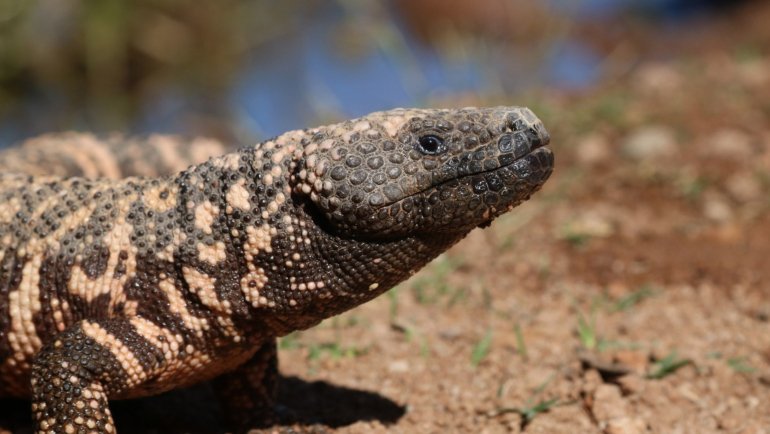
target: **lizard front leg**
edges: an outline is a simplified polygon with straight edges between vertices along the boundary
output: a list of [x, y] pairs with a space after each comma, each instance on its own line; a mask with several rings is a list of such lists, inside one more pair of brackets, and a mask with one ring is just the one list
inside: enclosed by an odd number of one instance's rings
[[160, 340], [168, 347], [164, 350], [155, 346], [139, 333], [136, 319], [115, 318], [104, 320], [84, 320], [74, 324], [57, 336], [39, 352], [32, 364], [31, 380], [33, 417], [37, 433], [114, 433], [115, 429], [108, 404], [108, 398], [146, 395], [161, 392], [164, 381], [158, 381], [161, 376], [182, 377], [189, 372], [172, 372], [174, 363], [187, 355], [191, 346], [182, 344], [162, 335], [162, 329], [158, 328], [155, 338]]
[[[268, 342], [264, 343], [249, 360], [234, 371], [219, 377], [214, 381], [215, 390], [218, 394], [231, 429], [238, 433], [247, 432], [268, 432], [272, 434], [325, 434], [330, 432], [326, 427], [317, 423], [306, 425], [307, 421], [299, 420], [291, 409], [279, 409], [276, 399], [279, 377], [277, 359], [277, 348], [275, 339], [271, 338]], [[278, 424], [287, 425], [280, 427], [274, 427]]]
[[275, 409], [275, 403], [278, 379], [277, 350], [275, 339], [271, 339], [260, 347], [258, 351], [245, 363], [232, 372], [220, 376], [213, 383], [222, 403], [227, 420], [231, 428], [241, 432], [253, 428], [267, 428], [279, 422]]
[[[33, 362], [31, 383], [32, 389], [32, 412], [37, 433], [67, 433], [86, 432], [109, 433], [115, 432], [105, 389], [108, 383], [115, 383], [126, 376], [113, 350], [95, 340], [86, 331], [93, 324], [89, 322], [81, 322], [65, 331], [39, 353]], [[111, 384], [110, 388], [115, 388], [117, 384]]]

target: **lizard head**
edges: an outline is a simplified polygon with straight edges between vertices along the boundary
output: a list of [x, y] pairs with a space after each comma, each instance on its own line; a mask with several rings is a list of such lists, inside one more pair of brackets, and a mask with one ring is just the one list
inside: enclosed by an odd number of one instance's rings
[[304, 169], [297, 176], [296, 191], [308, 194], [321, 216], [338, 235], [358, 239], [385, 240], [425, 234], [443, 234], [451, 238], [466, 233], [475, 227], [488, 225], [494, 218], [518, 205], [541, 187], [551, 173], [554, 161], [552, 152], [546, 146], [550, 139], [541, 121], [526, 107], [497, 107], [480, 109], [414, 110], [399, 109], [371, 114], [365, 117], [315, 130], [311, 144], [305, 147]]

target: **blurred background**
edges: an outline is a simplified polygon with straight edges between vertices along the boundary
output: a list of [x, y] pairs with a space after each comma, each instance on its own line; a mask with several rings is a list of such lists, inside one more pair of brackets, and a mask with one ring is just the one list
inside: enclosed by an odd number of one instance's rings
[[[408, 281], [370, 303], [280, 341], [282, 372], [291, 376], [281, 401], [305, 417], [349, 433], [421, 432], [556, 433], [768, 433], [770, 392], [770, 21], [770, 1], [706, 0], [111, 0], [0, 0], [0, 147], [44, 132], [70, 130], [145, 134], [161, 132], [211, 136], [232, 144], [249, 144], [284, 132], [401, 106], [525, 105], [533, 109], [551, 132], [557, 167], [542, 192], [483, 231], [477, 231]], [[120, 432], [216, 432], [209, 399], [169, 405], [170, 396], [115, 407]], [[5, 424], [30, 433], [26, 402], [12, 408], [0, 401], [0, 434], [7, 416], [21, 414], [19, 421]]]
[[[115, 0], [93, 1], [57, 0], [0, 0], [0, 146], [43, 132], [67, 130], [146, 132], [178, 132], [208, 135], [244, 143], [334, 119], [351, 117], [398, 106], [511, 104], [553, 91], [580, 92], [622, 79], [647, 59], [665, 60], [686, 52], [733, 48], [728, 56], [751, 57], [768, 47], [767, 15], [748, 14], [759, 2], [704, 0], [474, 0], [292, 0], [280, 1], [246, 0], [198, 1], [194, 5], [182, 0]], [[725, 30], [737, 19], [756, 30], [757, 39], [736, 44], [737, 35]]]

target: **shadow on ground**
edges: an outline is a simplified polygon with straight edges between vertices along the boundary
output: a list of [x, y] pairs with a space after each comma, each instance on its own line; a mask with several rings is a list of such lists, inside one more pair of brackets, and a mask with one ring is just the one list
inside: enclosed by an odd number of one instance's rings
[[[304, 423], [325, 425], [332, 428], [339, 428], [363, 421], [378, 421], [386, 426], [395, 423], [405, 414], [405, 407], [377, 393], [338, 386], [322, 381], [309, 382], [297, 377], [282, 377], [278, 403], [288, 408]], [[204, 384], [195, 387], [145, 399], [113, 402], [111, 406], [118, 430], [121, 434], [142, 433], [223, 433], [221, 409], [209, 384]], [[0, 434], [5, 430], [20, 434], [32, 433], [28, 401], [9, 399], [0, 399]]]

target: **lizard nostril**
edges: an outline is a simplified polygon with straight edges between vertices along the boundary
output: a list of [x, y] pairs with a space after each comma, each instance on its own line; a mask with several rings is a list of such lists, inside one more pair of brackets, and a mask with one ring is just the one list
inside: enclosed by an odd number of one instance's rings
[[548, 132], [540, 125], [536, 125], [529, 128], [527, 132], [528, 136], [532, 139], [533, 149], [548, 145], [550, 142], [550, 136]]
[[550, 135], [543, 127], [539, 129], [541, 141], [541, 146], [546, 146], [550, 143], [550, 139], [551, 139]]
[[525, 124], [521, 118], [508, 118], [505, 125], [505, 128], [513, 132], [517, 132], [526, 129], [526, 125]]

